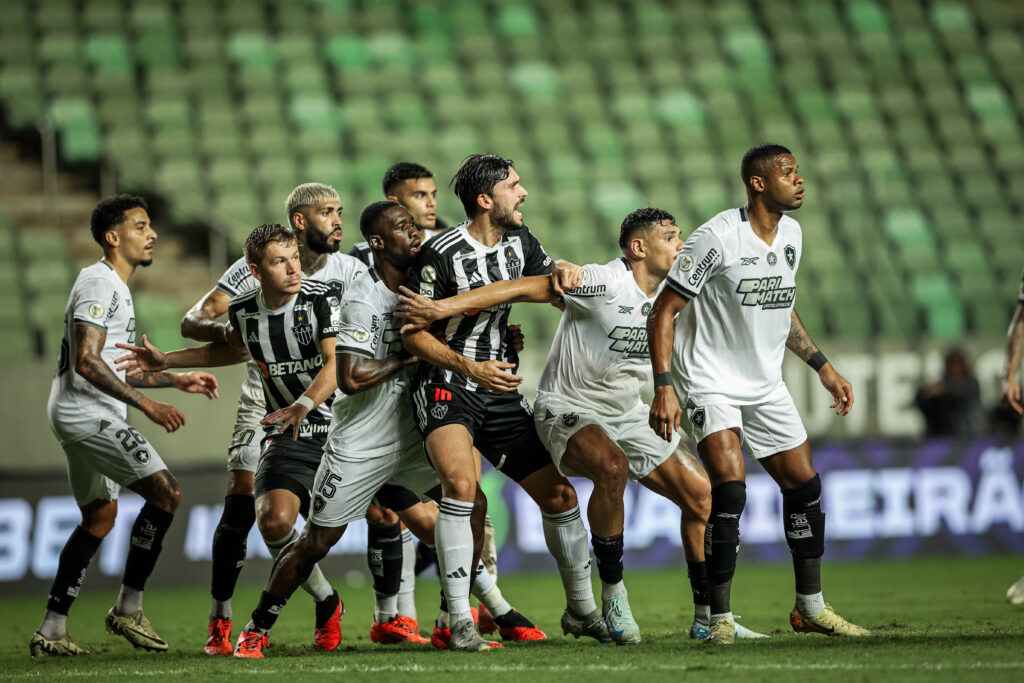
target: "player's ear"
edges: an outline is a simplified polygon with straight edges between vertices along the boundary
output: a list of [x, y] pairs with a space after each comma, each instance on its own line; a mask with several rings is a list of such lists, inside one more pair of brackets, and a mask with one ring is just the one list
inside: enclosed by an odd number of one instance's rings
[[253, 263], [249, 263], [248, 265], [251, 275], [257, 280], [261, 280], [262, 275], [258, 264]]
[[305, 230], [307, 226], [307, 222], [305, 214], [301, 210], [296, 210], [291, 216], [291, 222], [294, 229], [299, 230]]
[[116, 228], [108, 229], [104, 235], [104, 239], [108, 247], [117, 247], [119, 243], [120, 236]]
[[386, 197], [386, 201], [390, 201], [398, 203], [402, 203], [395, 194], [391, 194]]
[[633, 255], [638, 258], [646, 257], [646, 243], [644, 239], [638, 236], [630, 240], [630, 250]]
[[374, 234], [369, 236], [367, 240], [368, 245], [374, 250], [382, 250], [384, 246], [383, 241], [379, 235]]
[[477, 203], [478, 207], [486, 211], [491, 210], [494, 206], [494, 201], [492, 196], [488, 194], [482, 193], [477, 195]]
[[752, 190], [757, 193], [760, 193], [764, 191], [765, 187], [764, 179], [760, 176], [752, 176], [749, 183]]

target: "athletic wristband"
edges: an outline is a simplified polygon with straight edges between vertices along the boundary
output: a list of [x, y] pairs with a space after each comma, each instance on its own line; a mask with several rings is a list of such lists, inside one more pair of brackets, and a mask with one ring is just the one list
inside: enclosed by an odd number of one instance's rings
[[293, 405], [301, 405], [305, 407], [308, 412], [312, 411], [315, 406], [314, 401], [306, 395], [302, 395], [294, 401]]
[[666, 386], [671, 385], [671, 376], [669, 372], [659, 372], [653, 374], [654, 386], [656, 388], [662, 386]]
[[815, 372], [819, 372], [821, 369], [828, 361], [824, 354], [820, 351], [816, 351], [808, 360], [807, 363]]

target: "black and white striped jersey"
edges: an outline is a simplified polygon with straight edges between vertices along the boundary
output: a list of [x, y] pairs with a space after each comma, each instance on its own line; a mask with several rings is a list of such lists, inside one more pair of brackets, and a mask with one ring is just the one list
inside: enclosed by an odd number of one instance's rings
[[[322, 340], [336, 337], [340, 316], [341, 292], [334, 286], [304, 278], [300, 291], [286, 304], [275, 310], [268, 309], [262, 301], [262, 291], [259, 287], [234, 298], [229, 305], [229, 317], [232, 324], [239, 331], [252, 359], [259, 366], [268, 414], [292, 404], [311, 384], [325, 362], [320, 349]], [[300, 438], [326, 439], [331, 417], [332, 396], [311, 411], [300, 426]], [[276, 430], [277, 426], [265, 427], [268, 432]]]
[[[410, 274], [409, 287], [427, 298], [439, 300], [498, 281], [536, 275], [545, 275], [551, 272], [552, 262], [535, 236], [526, 228], [506, 231], [498, 243], [491, 247], [481, 244], [468, 233], [466, 222], [432, 239], [424, 245]], [[447, 346], [452, 350], [475, 361], [499, 360], [518, 364], [518, 356], [507, 343], [508, 316], [511, 305], [505, 304], [488, 309], [466, 312], [434, 324], [443, 332]], [[488, 392], [466, 377], [422, 362], [416, 374], [415, 384], [426, 381], [450, 384], [479, 392]]]

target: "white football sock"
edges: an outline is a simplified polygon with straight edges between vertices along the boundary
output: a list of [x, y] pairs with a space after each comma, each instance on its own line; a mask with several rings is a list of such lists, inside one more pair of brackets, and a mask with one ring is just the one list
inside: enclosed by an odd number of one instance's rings
[[136, 613], [142, 610], [142, 598], [143, 592], [126, 586], [122, 584], [114, 608], [115, 613], [119, 615], [127, 615]]
[[57, 640], [65, 635], [67, 615], [57, 613], [50, 610], [45, 611], [44, 618], [38, 631], [43, 637], [49, 640]]
[[822, 592], [820, 592], [810, 595], [796, 594], [796, 604], [799, 612], [805, 616], [812, 616], [822, 611], [825, 607], [825, 603]]
[[417, 621], [417, 613], [415, 601], [415, 570], [416, 552], [412, 533], [407, 529], [402, 532], [402, 546], [403, 552], [401, 581], [398, 595], [397, 612], [401, 615]]
[[442, 499], [435, 529], [435, 539], [443, 589], [447, 600], [451, 623], [456, 623], [467, 618], [471, 618], [469, 599], [473, 549], [473, 534], [470, 521], [473, 504], [446, 497]]
[[607, 601], [618, 595], [626, 596], [627, 594], [623, 581], [613, 584], [609, 584], [602, 582], [602, 600]]
[[486, 606], [493, 616], [497, 617], [507, 614], [512, 610], [512, 606], [505, 600], [500, 589], [497, 585], [494, 577], [486, 568], [481, 560], [477, 566], [475, 580], [472, 587], [472, 593], [482, 604]]
[[211, 621], [215, 618], [220, 618], [230, 620], [232, 619], [232, 613], [231, 598], [221, 601], [213, 598], [211, 607], [210, 616]]
[[589, 614], [597, 609], [592, 589], [590, 568], [591, 564], [588, 537], [587, 532], [581, 520], [579, 507], [577, 506], [570, 511], [555, 515], [543, 514], [543, 532], [549, 551], [555, 559], [564, 587], [568, 607], [580, 617]]
[[374, 620], [378, 623], [384, 623], [392, 620], [398, 615], [398, 598], [397, 594], [387, 595], [376, 592], [374, 614]]
[[694, 605], [694, 619], [703, 623], [706, 624], [710, 623], [710, 619], [711, 615], [710, 610], [710, 605]]
[[[321, 602], [331, 597], [334, 593], [333, 589], [322, 573], [317, 563], [313, 568], [308, 579], [300, 586], [313, 597], [316, 602]], [[271, 556], [275, 561], [284, 548], [298, 537], [299, 532], [293, 527], [285, 537], [276, 541], [266, 541], [265, 543]]]
[[713, 623], [719, 620], [724, 618], [733, 619], [733, 615], [731, 611], [719, 614], [712, 614], [711, 618], [709, 623]]

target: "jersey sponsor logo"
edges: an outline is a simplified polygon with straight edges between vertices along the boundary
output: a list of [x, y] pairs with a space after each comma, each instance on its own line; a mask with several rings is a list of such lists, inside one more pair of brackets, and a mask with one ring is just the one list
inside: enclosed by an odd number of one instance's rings
[[434, 287], [432, 284], [428, 284], [424, 282], [421, 282], [419, 288], [419, 295], [432, 299], [434, 296]]
[[89, 305], [88, 311], [89, 315], [93, 318], [99, 319], [103, 317], [105, 310], [104, 306], [100, 302], [95, 302]]
[[430, 410], [431, 415], [437, 420], [442, 420], [446, 415], [448, 411], [449, 406], [446, 404], [435, 404]]
[[618, 312], [621, 314], [627, 315], [632, 313], [634, 307], [630, 306], [624, 306], [620, 305], [618, 308]]
[[561, 415], [561, 423], [563, 427], [567, 428], [571, 428], [577, 424], [579, 420], [579, 416], [573, 412], [568, 413]]
[[323, 364], [323, 360], [320, 354], [315, 355], [317, 356], [298, 361], [285, 361], [274, 363], [268, 363], [258, 360], [256, 362], [264, 378], [277, 377], [306, 372], [320, 368]]
[[692, 287], [697, 287], [719, 256], [717, 249], [711, 248], [696, 266], [692, 273], [687, 279], [687, 283]]
[[777, 262], [777, 255], [773, 252], [769, 252], [766, 259], [769, 266], [775, 266]]
[[576, 297], [595, 297], [604, 296], [606, 293], [606, 285], [602, 284], [597, 285], [582, 285], [573, 290], [570, 291], [569, 294]]
[[613, 341], [609, 348], [610, 350], [622, 353], [627, 358], [649, 358], [649, 352], [646, 327], [617, 326], [607, 335]]
[[311, 343], [313, 339], [313, 328], [304, 312], [300, 311], [296, 311], [295, 318], [295, 324], [291, 329], [296, 338], [301, 344], [306, 345]]
[[434, 283], [436, 280], [436, 269], [432, 266], [426, 265], [421, 269], [420, 276], [422, 282], [429, 283]]
[[504, 255], [506, 263], [506, 268], [510, 279], [517, 279], [521, 277], [522, 273], [522, 262], [512, 245], [505, 246]]
[[754, 256], [755, 257], [741, 257], [741, 261], [740, 266], [752, 266], [757, 265], [758, 257]]
[[772, 309], [789, 308], [795, 300], [795, 287], [782, 287], [782, 277], [774, 276], [773, 277], [744, 279], [739, 282], [736, 292], [742, 294], [741, 304], [745, 306], [759, 306], [763, 309]]
[[252, 273], [247, 266], [245, 269], [239, 269], [230, 274], [227, 279], [228, 286], [235, 288]]
[[679, 271], [687, 272], [693, 269], [694, 264], [694, 260], [689, 254], [685, 254], [680, 257], [678, 264]]
[[434, 400], [435, 402], [446, 401], [450, 401], [452, 398], [452, 393], [448, 390], [437, 387], [435, 387]]
[[784, 249], [784, 254], [787, 264], [791, 269], [791, 270], [795, 268], [796, 252], [795, 248], [791, 245], [787, 244]]

